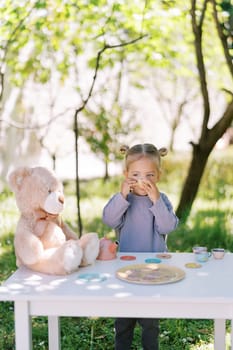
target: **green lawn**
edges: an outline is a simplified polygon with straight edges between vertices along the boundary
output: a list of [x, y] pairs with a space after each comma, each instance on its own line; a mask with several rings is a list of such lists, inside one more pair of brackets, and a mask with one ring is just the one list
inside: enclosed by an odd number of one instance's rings
[[[220, 246], [233, 252], [233, 161], [232, 148], [225, 152], [216, 151], [210, 159], [189, 219], [185, 225], [180, 225], [177, 230], [169, 236], [168, 243], [170, 251], [191, 251], [193, 244], [206, 245], [209, 249]], [[62, 350], [114, 350], [114, 320], [103, 318], [92, 319], [86, 318], [61, 318], [61, 332]], [[160, 320], [160, 350], [198, 350], [213, 349], [213, 321], [203, 320], [165, 320]], [[104, 225], [101, 220], [102, 208], [110, 196], [118, 190], [121, 177], [116, 177], [105, 183], [100, 179], [89, 181], [83, 181], [81, 185], [81, 211], [83, 222], [84, 232], [95, 231], [101, 236], [106, 235], [114, 239], [114, 232]], [[16, 269], [13, 245], [13, 235], [18, 216], [14, 199], [7, 188], [0, 195], [0, 281], [4, 280]], [[163, 176], [160, 186], [161, 190], [166, 192], [176, 207], [179, 197], [188, 161], [188, 155], [180, 154], [166, 159]], [[0, 350], [14, 350], [14, 325], [13, 302], [0, 303]], [[48, 350], [47, 327], [47, 320], [43, 317], [34, 317], [33, 322], [33, 349]], [[76, 216], [76, 203], [73, 183], [67, 183], [65, 188], [67, 206], [62, 217], [77, 231]], [[140, 329], [136, 327], [133, 350], [140, 350]], [[229, 341], [227, 337], [228, 350], [230, 348]]]

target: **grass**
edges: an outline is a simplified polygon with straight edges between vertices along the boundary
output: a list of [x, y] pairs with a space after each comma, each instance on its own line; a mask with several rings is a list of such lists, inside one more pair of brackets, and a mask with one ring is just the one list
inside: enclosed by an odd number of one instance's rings
[[[191, 251], [193, 245], [206, 245], [209, 249], [220, 246], [233, 252], [233, 209], [232, 205], [233, 199], [233, 160], [231, 155], [232, 149], [225, 153], [215, 152], [209, 160], [197, 197], [194, 203], [190, 217], [185, 225], [180, 225], [177, 230], [169, 236], [168, 243], [170, 251]], [[61, 317], [61, 338], [62, 350], [114, 350], [114, 319], [108, 318], [81, 318]], [[206, 320], [161, 319], [160, 324], [160, 350], [213, 350], [213, 320]], [[114, 240], [114, 232], [102, 223], [101, 218], [102, 208], [112, 194], [118, 191], [121, 177], [117, 176], [105, 183], [102, 179], [81, 182], [81, 211], [83, 222], [84, 232], [97, 231], [100, 236], [107, 235]], [[18, 217], [18, 213], [14, 199], [7, 188], [0, 195], [0, 281], [4, 280], [16, 269], [13, 245], [13, 235]], [[176, 208], [182, 186], [181, 180], [184, 179], [188, 163], [188, 155], [180, 154], [167, 159], [164, 163], [164, 172], [160, 187], [162, 191], [166, 192]], [[13, 303], [9, 302], [0, 303], [0, 349], [7, 350], [14, 350], [14, 314]], [[43, 317], [33, 317], [33, 349], [48, 350], [47, 327], [47, 319]], [[65, 185], [66, 201], [66, 208], [63, 215], [64, 219], [77, 231], [77, 225], [76, 200], [74, 194], [74, 183], [70, 182]], [[140, 329], [136, 326], [133, 346], [133, 350], [141, 350], [140, 343]], [[227, 340], [227, 348], [230, 349], [229, 340]], [[228, 322], [227, 329], [231, 328]]]

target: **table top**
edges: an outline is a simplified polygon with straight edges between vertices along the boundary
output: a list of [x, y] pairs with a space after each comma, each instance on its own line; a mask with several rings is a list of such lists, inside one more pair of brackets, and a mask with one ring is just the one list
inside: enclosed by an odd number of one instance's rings
[[[23, 301], [38, 302], [41, 308], [42, 302], [48, 305], [52, 303], [58, 307], [62, 303], [78, 303], [81, 308], [88, 305], [88, 311], [84, 308], [81, 314], [92, 313], [97, 315], [103, 305], [112, 309], [108, 312], [101, 312], [102, 316], [118, 316], [117, 306], [123, 308], [136, 307], [140, 304], [141, 311], [146, 310], [146, 315], [150, 315], [151, 305], [156, 305], [159, 315], [177, 317], [187, 314], [188, 317], [200, 317], [209, 318], [214, 317], [233, 318], [233, 280], [232, 276], [233, 254], [227, 252], [223, 260], [216, 260], [212, 257], [199, 268], [186, 268], [185, 263], [196, 261], [193, 253], [171, 253], [171, 259], [162, 259], [161, 263], [182, 269], [185, 273], [185, 277], [177, 282], [158, 285], [144, 285], [126, 282], [116, 278], [116, 271], [125, 266], [136, 264], [144, 264], [146, 259], [156, 257], [156, 253], [135, 253], [127, 254], [136, 256], [136, 260], [130, 261], [121, 260], [122, 253], [118, 253], [117, 258], [109, 261], [96, 261], [93, 265], [81, 268], [76, 272], [66, 276], [52, 276], [34, 272], [24, 267], [19, 269], [6, 281], [0, 287], [0, 300]], [[99, 274], [103, 279], [89, 280], [80, 278], [84, 274]], [[163, 312], [163, 308], [171, 308], [167, 312]], [[194, 304], [198, 305], [199, 311], [195, 308]], [[70, 305], [70, 312], [72, 315], [72, 305]], [[123, 316], [122, 311], [118, 314]], [[133, 312], [129, 310], [129, 315]], [[183, 311], [178, 310], [182, 307]], [[115, 306], [113, 311], [113, 303]]]

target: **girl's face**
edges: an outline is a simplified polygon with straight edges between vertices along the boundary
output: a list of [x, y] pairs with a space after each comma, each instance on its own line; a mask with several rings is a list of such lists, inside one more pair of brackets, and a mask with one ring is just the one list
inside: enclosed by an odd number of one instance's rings
[[125, 173], [126, 177], [132, 180], [135, 180], [135, 184], [133, 187], [133, 192], [138, 195], [146, 195], [146, 192], [143, 185], [143, 182], [148, 181], [153, 182], [151, 183], [156, 183], [159, 181], [160, 173], [156, 165], [155, 161], [154, 161], [147, 157], [143, 157], [135, 161], [130, 164], [128, 169]]

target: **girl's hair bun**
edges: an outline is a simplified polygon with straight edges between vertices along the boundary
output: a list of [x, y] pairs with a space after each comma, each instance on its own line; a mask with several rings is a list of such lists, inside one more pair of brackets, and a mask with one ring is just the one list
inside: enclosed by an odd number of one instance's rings
[[129, 149], [129, 146], [125, 145], [122, 145], [120, 148], [120, 153], [123, 155], [125, 155]]
[[167, 148], [163, 147], [158, 150], [160, 156], [162, 157], [166, 156], [168, 152]]

